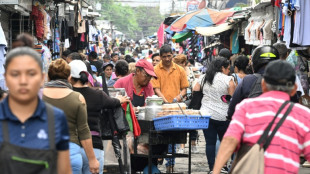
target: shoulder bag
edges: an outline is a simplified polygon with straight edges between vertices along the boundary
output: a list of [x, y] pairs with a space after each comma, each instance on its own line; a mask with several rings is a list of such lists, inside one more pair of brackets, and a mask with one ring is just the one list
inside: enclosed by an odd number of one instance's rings
[[[288, 101], [287, 101], [282, 104], [277, 113], [273, 119], [264, 131], [262, 135], [257, 142], [257, 143], [252, 146], [246, 144], [242, 144], [232, 165], [231, 169], [230, 174], [264, 174], [264, 152], [268, 147], [277, 131], [283, 123], [288, 115], [291, 111], [294, 105], [294, 104]], [[272, 126], [274, 123], [277, 117], [285, 107], [288, 104], [290, 104], [288, 108], [285, 113], [275, 127], [270, 136], [268, 136]]]
[[205, 82], [204, 84], [205, 75], [204, 78], [202, 80], [203, 83], [200, 88], [200, 91], [193, 91], [193, 96], [188, 107], [190, 109], [194, 109], [199, 110], [201, 107], [201, 103], [203, 96], [203, 89]]

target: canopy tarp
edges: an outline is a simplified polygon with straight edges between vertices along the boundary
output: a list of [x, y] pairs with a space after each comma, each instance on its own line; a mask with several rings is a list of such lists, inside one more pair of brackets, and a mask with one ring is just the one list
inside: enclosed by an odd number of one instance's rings
[[224, 23], [227, 19], [227, 18], [232, 16], [235, 12], [235, 11], [228, 10], [224, 10], [220, 11], [212, 9], [200, 9], [200, 10], [188, 12], [177, 19], [170, 25], [169, 30], [176, 32], [186, 32], [192, 30], [193, 30], [197, 27], [207, 27]]
[[203, 27], [196, 27], [196, 32], [204, 36], [210, 36], [221, 33], [228, 30], [233, 28], [234, 26], [234, 24], [224, 23], [225, 24], [215, 25], [217, 26]]
[[189, 37], [193, 36], [193, 32], [189, 31], [191, 32], [176, 33], [172, 38], [172, 41], [176, 43], [179, 43], [187, 39], [187, 38], [191, 38]]

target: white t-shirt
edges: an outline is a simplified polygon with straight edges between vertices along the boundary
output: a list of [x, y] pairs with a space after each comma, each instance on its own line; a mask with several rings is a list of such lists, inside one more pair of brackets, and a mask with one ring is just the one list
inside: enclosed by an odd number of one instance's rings
[[[215, 120], [222, 121], [226, 121], [226, 118], [229, 105], [221, 100], [221, 96], [225, 95], [229, 95], [228, 93], [229, 83], [233, 78], [232, 76], [228, 76], [220, 72], [218, 72], [217, 74], [216, 72], [213, 82], [212, 86], [207, 82], [204, 84], [203, 89], [203, 96], [201, 104], [201, 109], [200, 107], [201, 112], [206, 113], [210, 113], [211, 118]], [[203, 84], [203, 80], [205, 75], [201, 75], [203, 76], [200, 76], [199, 80], [201, 87]]]

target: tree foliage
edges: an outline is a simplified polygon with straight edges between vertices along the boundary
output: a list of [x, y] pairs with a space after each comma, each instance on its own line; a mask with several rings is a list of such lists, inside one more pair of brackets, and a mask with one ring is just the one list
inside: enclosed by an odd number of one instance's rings
[[127, 38], [137, 39], [141, 39], [141, 32], [145, 36], [153, 35], [153, 33], [157, 31], [159, 26], [161, 22], [163, 22], [164, 18], [159, 11], [159, 7], [148, 7], [140, 6], [142, 7], [133, 8], [129, 6], [124, 6], [118, 3], [113, 0], [100, 0], [102, 7], [102, 11], [103, 19], [108, 20], [112, 20], [113, 24], [118, 28], [116, 29], [126, 34]]
[[161, 23], [162, 21], [163, 23], [164, 17], [160, 13], [159, 7], [147, 7], [142, 6], [135, 8], [135, 12], [137, 21], [142, 30], [144, 36], [149, 36], [154, 34], [158, 29]]
[[124, 33], [129, 37], [131, 38], [135, 38], [135, 32], [139, 32], [141, 30], [136, 20], [135, 14], [132, 8], [128, 6], [122, 6], [121, 4], [117, 3], [116, 3], [112, 0], [101, 0], [102, 6], [102, 11], [103, 17], [105, 20], [109, 20], [116, 26], [118, 30]]

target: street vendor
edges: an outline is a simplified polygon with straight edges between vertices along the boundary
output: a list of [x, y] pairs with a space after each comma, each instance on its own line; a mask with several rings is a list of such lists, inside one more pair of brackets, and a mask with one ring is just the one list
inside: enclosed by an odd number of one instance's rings
[[169, 45], [165, 45], [161, 47], [160, 52], [161, 62], [157, 65], [155, 66], [154, 70], [157, 77], [157, 79], [153, 79], [151, 82], [155, 91], [156, 95], [163, 98], [164, 102], [168, 103], [172, 103], [173, 101], [178, 102], [182, 102], [183, 98], [186, 94], [186, 90], [189, 86], [189, 83], [187, 79], [187, 75], [186, 72], [183, 67], [180, 66], [176, 64], [172, 61], [173, 57], [172, 50], [170, 46]]
[[[178, 65], [172, 61], [173, 57], [173, 53], [171, 48], [168, 44], [161, 47], [160, 52], [161, 62], [155, 66], [155, 73], [158, 79], [152, 79], [151, 83], [152, 83], [154, 89], [156, 94], [160, 97], [162, 97], [165, 103], [180, 102], [184, 101], [184, 97], [187, 93], [187, 88], [189, 87], [189, 83], [187, 79], [187, 74], [183, 67]], [[175, 158], [168, 158], [166, 164], [167, 174], [174, 171]], [[172, 145], [170, 145], [168, 150], [170, 154], [172, 150]]]
[[154, 69], [151, 63], [144, 59], [142, 59], [137, 62], [135, 66], [136, 68], [135, 73], [132, 73], [125, 77], [119, 79], [114, 85], [115, 88], [124, 88], [132, 103], [135, 107], [142, 106], [144, 106], [146, 97], [154, 95], [153, 87], [151, 83], [150, 84], [150, 80], [154, 77], [156, 78], [156, 74], [154, 73]]

